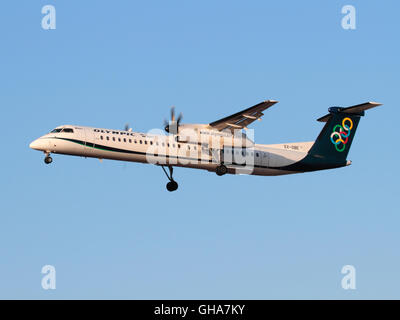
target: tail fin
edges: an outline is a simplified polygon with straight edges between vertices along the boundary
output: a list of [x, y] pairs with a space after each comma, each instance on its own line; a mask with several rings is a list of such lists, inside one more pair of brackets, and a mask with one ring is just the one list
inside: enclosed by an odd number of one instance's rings
[[334, 107], [328, 108], [329, 114], [325, 115], [317, 120], [326, 123], [308, 154], [314, 159], [314, 165], [318, 163], [321, 167], [339, 167], [348, 164], [346, 159], [360, 119], [365, 114], [365, 110], [379, 106], [381, 103], [370, 102], [346, 108]]

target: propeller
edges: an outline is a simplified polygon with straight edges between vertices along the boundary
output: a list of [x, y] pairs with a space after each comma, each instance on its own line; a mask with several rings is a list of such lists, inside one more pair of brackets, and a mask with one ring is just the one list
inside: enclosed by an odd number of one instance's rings
[[168, 123], [164, 118], [164, 130], [169, 133], [173, 134], [177, 134], [178, 132], [180, 123], [183, 117], [182, 113], [181, 112], [176, 120], [175, 113], [175, 108], [173, 105], [171, 108], [171, 119]]
[[132, 130], [132, 128], [130, 128], [129, 123], [126, 123], [124, 127], [124, 131], [128, 131], [131, 132]]

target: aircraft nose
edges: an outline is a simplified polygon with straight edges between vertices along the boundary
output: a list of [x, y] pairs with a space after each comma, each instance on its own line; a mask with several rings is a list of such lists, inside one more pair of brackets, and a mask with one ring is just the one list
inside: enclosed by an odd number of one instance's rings
[[31, 149], [37, 149], [37, 143], [38, 145], [37, 140], [35, 140], [31, 142], [29, 146]]
[[39, 140], [41, 139], [38, 139], [34, 140], [34, 141], [30, 143], [29, 147], [32, 149], [37, 150], [41, 150], [42, 144], [43, 143]]

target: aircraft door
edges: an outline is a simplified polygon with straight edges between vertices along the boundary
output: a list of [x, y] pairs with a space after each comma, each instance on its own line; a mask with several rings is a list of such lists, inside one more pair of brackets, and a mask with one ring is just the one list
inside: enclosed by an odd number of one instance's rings
[[268, 152], [263, 152], [265, 151], [261, 152], [262, 160], [262, 166], [268, 166], [269, 164], [269, 156]]
[[81, 127], [75, 127], [74, 132], [75, 132], [75, 136], [80, 143], [82, 145], [78, 148], [80, 148], [80, 153], [85, 153], [85, 149], [86, 133], [86, 129]]
[[94, 132], [89, 128], [84, 128], [84, 145], [85, 155], [90, 156], [93, 151], [91, 150], [93, 150], [92, 146], [94, 145], [93, 140], [94, 142]]
[[222, 155], [222, 151], [221, 149], [209, 148], [209, 154], [211, 159], [213, 163], [221, 163], [222, 159], [223, 159]]
[[85, 145], [86, 151], [87, 154], [93, 156], [96, 152], [96, 147], [99, 143], [100, 145], [100, 137], [101, 133], [93, 130], [98, 130], [96, 129], [87, 128], [86, 131], [86, 141]]

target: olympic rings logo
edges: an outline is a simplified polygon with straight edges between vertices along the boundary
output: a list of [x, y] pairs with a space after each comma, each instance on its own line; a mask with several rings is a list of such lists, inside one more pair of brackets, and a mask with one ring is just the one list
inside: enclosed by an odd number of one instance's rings
[[333, 129], [333, 131], [331, 135], [330, 136], [331, 141], [335, 146], [335, 147], [338, 152], [342, 152], [344, 151], [353, 126], [353, 122], [349, 117], [347, 117], [342, 120], [342, 125], [337, 124]]

